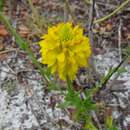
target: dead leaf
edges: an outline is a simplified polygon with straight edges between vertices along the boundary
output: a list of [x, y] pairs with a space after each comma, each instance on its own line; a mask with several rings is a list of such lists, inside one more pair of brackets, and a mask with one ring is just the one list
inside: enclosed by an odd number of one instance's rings
[[130, 40], [130, 33], [128, 33], [127, 36], [127, 40]]
[[3, 51], [4, 50], [4, 46], [3, 43], [0, 43], [0, 51]]
[[111, 31], [113, 27], [112, 28], [112, 24], [108, 23], [106, 26], [106, 30], [109, 31]]
[[0, 51], [2, 51], [6, 48], [5, 47], [3, 43], [3, 37], [0, 37]]
[[19, 33], [22, 37], [27, 37], [28, 33], [29, 35], [29, 30], [25, 25], [21, 25], [18, 27]]
[[38, 4], [39, 2], [39, 0], [32, 0], [33, 5], [34, 4]]
[[0, 62], [6, 59], [8, 56], [5, 52], [4, 54], [0, 54]]
[[21, 10], [20, 14], [23, 19], [28, 18], [26, 17], [30, 17], [27, 15], [29, 15], [28, 11], [26, 9], [22, 9], [24, 10]]
[[0, 25], [0, 36], [7, 36], [9, 33], [8, 32], [3, 25]]
[[93, 51], [95, 55], [103, 54], [107, 51], [103, 48], [95, 48], [97, 47], [93, 48]]
[[100, 34], [105, 34], [106, 30], [106, 28], [104, 27], [100, 27]]
[[126, 86], [125, 85], [126, 81], [124, 80], [111, 80], [108, 86], [108, 90], [109, 89], [112, 91], [122, 91], [122, 92], [127, 90]]
[[67, 108], [67, 110], [69, 114], [70, 119], [75, 119], [75, 117], [76, 109], [74, 108]]

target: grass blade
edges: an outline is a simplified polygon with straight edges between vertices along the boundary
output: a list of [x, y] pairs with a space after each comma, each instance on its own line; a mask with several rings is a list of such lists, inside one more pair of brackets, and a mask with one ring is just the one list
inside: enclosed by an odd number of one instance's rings
[[20, 36], [13, 27], [10, 23], [8, 19], [1, 13], [3, 12], [0, 12], [0, 21], [7, 27], [10, 32], [15, 38], [16, 42], [22, 50], [23, 50], [27, 53], [29, 57], [39, 70], [42, 75], [48, 84], [49, 82], [50, 84], [50, 81], [49, 76], [47, 72], [40, 64], [37, 60], [32, 52], [29, 47], [29, 44], [20, 37]]
[[0, 12], [4, 11], [3, 10], [3, 6], [4, 0], [0, 0]]

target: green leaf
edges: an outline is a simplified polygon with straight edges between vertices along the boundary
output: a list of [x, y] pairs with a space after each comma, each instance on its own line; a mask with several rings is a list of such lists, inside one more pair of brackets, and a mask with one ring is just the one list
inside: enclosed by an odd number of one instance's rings
[[122, 74], [123, 73], [127, 72], [126, 68], [124, 67], [120, 67], [117, 71], [118, 75]]
[[106, 120], [106, 124], [107, 128], [111, 129], [113, 125], [113, 120], [112, 116], [107, 116]]
[[62, 108], [63, 109], [64, 109], [70, 106], [69, 102], [65, 101], [65, 102], [59, 104], [58, 107]]
[[91, 123], [93, 122], [86, 122], [85, 129], [94, 130], [99, 130]]
[[129, 54], [130, 56], [130, 44], [126, 49], [127, 54]]
[[4, 0], [0, 0], [0, 12], [4, 11], [3, 10], [3, 8]]
[[115, 125], [113, 121], [113, 117], [111, 116], [107, 116], [105, 124], [106, 124], [107, 130], [119, 130]]
[[120, 130], [118, 128], [114, 126], [112, 129], [113, 130]]

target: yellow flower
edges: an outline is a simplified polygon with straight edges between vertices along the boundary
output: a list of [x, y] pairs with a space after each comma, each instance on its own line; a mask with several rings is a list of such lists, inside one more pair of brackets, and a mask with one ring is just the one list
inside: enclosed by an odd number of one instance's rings
[[67, 77], [71, 80], [73, 80], [74, 79], [79, 67], [83, 67], [88, 66], [88, 60], [91, 54], [91, 48], [89, 38], [83, 35], [83, 29], [78, 26], [73, 27], [72, 23], [68, 22], [66, 23], [61, 23], [48, 29], [48, 33], [43, 36], [41, 41], [39, 42], [41, 49], [40, 51], [42, 56], [42, 62], [43, 64], [47, 64], [50, 69], [52, 74], [58, 72], [59, 76], [62, 80], [66, 80], [66, 76]]

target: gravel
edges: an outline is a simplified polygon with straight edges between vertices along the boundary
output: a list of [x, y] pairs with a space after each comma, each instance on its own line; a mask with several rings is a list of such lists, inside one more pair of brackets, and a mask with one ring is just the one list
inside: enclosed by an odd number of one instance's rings
[[[42, 83], [42, 79], [40, 75], [39, 75], [37, 71], [31, 69], [29, 65], [25, 65], [25, 63], [24, 59], [20, 57], [13, 59], [14, 53], [12, 53], [9, 57], [0, 63], [0, 130], [42, 130], [40, 129], [49, 130], [61, 130], [61, 126], [59, 125], [59, 121], [62, 121], [62, 129], [65, 130], [72, 130], [77, 128], [77, 130], [79, 125], [78, 124], [74, 124], [70, 119], [67, 111], [61, 109], [57, 107], [53, 108], [51, 105], [51, 98], [53, 97], [55, 102], [55, 100], [59, 102], [63, 100], [61, 95], [59, 95], [59, 93], [55, 91], [47, 92], [46, 90], [46, 86]], [[119, 63], [118, 52], [114, 50], [111, 51], [111, 50], [106, 53], [102, 55], [98, 55], [94, 57], [95, 61], [94, 61], [97, 69], [100, 73], [105, 74], [108, 72], [109, 68], [115, 66]], [[125, 80], [125, 85], [128, 89], [128, 91], [124, 93], [114, 93], [119, 97], [119, 101], [122, 108], [126, 108], [127, 107], [125, 102], [123, 101], [125, 100], [129, 103], [130, 81], [130, 66], [126, 65], [127, 72], [122, 74], [118, 79], [121, 80]], [[125, 116], [124, 124], [126, 125], [130, 123], [130, 115]], [[122, 114], [117, 111], [113, 111], [113, 116], [114, 116], [116, 120], [120, 115], [120, 114]], [[27, 70], [27, 72], [22, 72], [23, 69]], [[12, 86], [14, 86], [13, 89], [8, 89]], [[21, 73], [18, 73], [20, 69]], [[54, 102], [56, 106], [58, 104]], [[23, 77], [21, 78], [19, 80], [19, 77]], [[10, 61], [10, 57], [12, 58]]]

